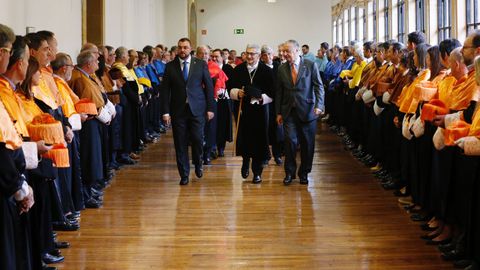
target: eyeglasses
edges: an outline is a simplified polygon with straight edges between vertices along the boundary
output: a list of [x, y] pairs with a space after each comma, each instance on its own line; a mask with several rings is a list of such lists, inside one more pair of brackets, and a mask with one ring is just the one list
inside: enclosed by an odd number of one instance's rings
[[246, 55], [249, 56], [253, 56], [258, 54], [260, 53], [254, 52], [246, 52]]
[[463, 46], [463, 49], [467, 49], [476, 48], [476, 47], [472, 45], [470, 46]]
[[5, 51], [11, 56], [13, 53], [12, 49], [7, 47], [4, 47], [0, 48], [0, 50]]

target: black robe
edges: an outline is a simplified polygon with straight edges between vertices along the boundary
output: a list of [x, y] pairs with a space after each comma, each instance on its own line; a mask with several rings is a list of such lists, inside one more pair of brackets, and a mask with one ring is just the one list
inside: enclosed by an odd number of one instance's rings
[[140, 129], [139, 125], [140, 119], [140, 112], [139, 103], [140, 101], [138, 93], [138, 86], [135, 81], [126, 81], [122, 88], [121, 95], [121, 105], [123, 109], [122, 132], [123, 152], [128, 154], [133, 151], [138, 150], [139, 146], [140, 136]]
[[[240, 156], [263, 160], [267, 159], [268, 147], [269, 143], [268, 138], [268, 127], [269, 111], [267, 106], [256, 104], [250, 104], [251, 96], [245, 96], [242, 103], [241, 112], [236, 149], [236, 154]], [[231, 79], [230, 87], [241, 89], [251, 85], [261, 90], [262, 93], [272, 97], [273, 90], [274, 86], [273, 81], [273, 73], [271, 69], [263, 63], [259, 62], [257, 69], [249, 75], [246, 62], [241, 64], [235, 68], [234, 73]], [[251, 82], [251, 75], [253, 79]], [[237, 103], [240, 101], [234, 101]]]

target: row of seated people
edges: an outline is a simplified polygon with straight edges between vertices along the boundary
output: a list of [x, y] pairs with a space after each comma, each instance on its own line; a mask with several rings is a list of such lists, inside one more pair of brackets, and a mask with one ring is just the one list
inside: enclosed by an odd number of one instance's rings
[[337, 46], [327, 52], [329, 60], [322, 74], [326, 89], [327, 115], [323, 118], [343, 140], [346, 149], [351, 151], [355, 157], [369, 167], [385, 189], [395, 190], [394, 194], [399, 197], [399, 202], [425, 232], [421, 237], [430, 245], [437, 245], [443, 259], [453, 262], [457, 268], [477, 269], [480, 258], [480, 203], [479, 138], [480, 112], [478, 108], [480, 77], [480, 30], [468, 36], [463, 44], [454, 39], [447, 39], [436, 45], [426, 44], [423, 32], [409, 33], [407, 46], [396, 41], [356, 43], [342, 48]]

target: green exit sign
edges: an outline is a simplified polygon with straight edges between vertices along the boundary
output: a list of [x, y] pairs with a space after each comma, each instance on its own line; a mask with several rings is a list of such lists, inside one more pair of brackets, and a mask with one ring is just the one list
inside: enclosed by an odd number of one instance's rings
[[239, 34], [244, 34], [244, 29], [234, 29], [234, 34], [241, 35]]

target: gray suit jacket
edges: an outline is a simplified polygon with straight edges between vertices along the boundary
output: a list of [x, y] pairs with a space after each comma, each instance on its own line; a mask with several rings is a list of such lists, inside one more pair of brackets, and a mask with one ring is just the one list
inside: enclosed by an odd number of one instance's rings
[[283, 118], [288, 118], [293, 107], [302, 122], [308, 122], [317, 118], [313, 110], [317, 108], [324, 111], [324, 90], [318, 68], [313, 62], [305, 59], [301, 59], [297, 77], [295, 84], [292, 81], [291, 68], [288, 62], [281, 65], [278, 70], [277, 81], [277, 86], [275, 98], [275, 106], [277, 114], [282, 115]]

